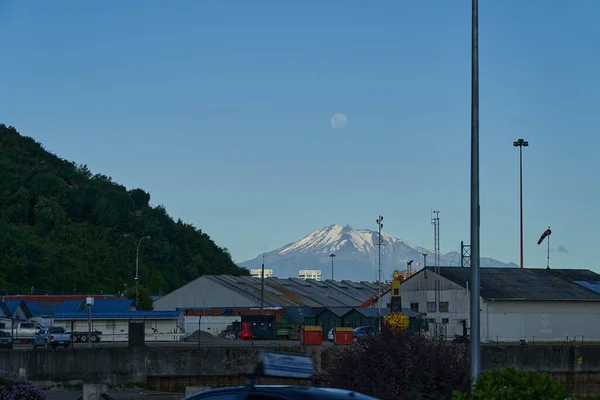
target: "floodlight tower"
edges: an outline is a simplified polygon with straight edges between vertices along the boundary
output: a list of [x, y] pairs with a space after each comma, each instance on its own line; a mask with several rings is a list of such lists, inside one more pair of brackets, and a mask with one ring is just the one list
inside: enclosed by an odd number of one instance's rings
[[521, 138], [514, 142], [513, 141], [513, 146], [519, 148], [520, 158], [520, 268], [524, 268], [523, 245], [523, 161], [523, 147], [528, 147], [529, 143]]

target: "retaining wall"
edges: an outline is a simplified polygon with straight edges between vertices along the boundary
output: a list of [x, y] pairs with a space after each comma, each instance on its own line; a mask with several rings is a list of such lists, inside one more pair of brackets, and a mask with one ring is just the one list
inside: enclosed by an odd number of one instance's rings
[[[0, 352], [0, 369], [16, 372], [24, 368], [29, 379], [43, 386], [61, 385], [75, 385], [85, 383], [103, 383], [111, 385], [151, 385], [155, 389], [164, 389], [193, 382], [199, 385], [209, 382], [212, 386], [221, 381], [225, 384], [238, 380], [236, 375], [249, 372], [256, 362], [259, 350], [266, 348], [255, 347], [162, 348], [155, 347], [125, 348], [110, 348], [41, 350]], [[482, 370], [509, 368], [524, 370], [550, 372], [558, 380], [565, 382], [579, 395], [600, 395], [600, 345], [506, 345], [482, 345]], [[277, 348], [269, 347], [270, 351], [307, 354], [313, 358], [317, 372], [324, 374], [337, 347], [281, 347]]]

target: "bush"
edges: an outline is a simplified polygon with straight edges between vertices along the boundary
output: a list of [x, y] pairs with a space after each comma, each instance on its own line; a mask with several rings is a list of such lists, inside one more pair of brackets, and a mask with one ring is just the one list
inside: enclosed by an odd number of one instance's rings
[[46, 400], [46, 395], [39, 390], [30, 382], [6, 371], [0, 371], [0, 399], [7, 400]]
[[462, 392], [455, 392], [453, 395], [453, 400], [493, 400], [563, 400], [569, 398], [569, 392], [561, 383], [553, 381], [548, 374], [519, 371], [512, 369], [506, 369], [483, 373], [477, 382], [471, 397]]
[[381, 334], [373, 339], [358, 343], [340, 352], [333, 357], [331, 366], [328, 370], [330, 387], [353, 390], [385, 400], [418, 399], [451, 399], [453, 389], [467, 391], [469, 387], [468, 361], [465, 350], [438, 340], [431, 340], [421, 335], [395, 331], [384, 325]]

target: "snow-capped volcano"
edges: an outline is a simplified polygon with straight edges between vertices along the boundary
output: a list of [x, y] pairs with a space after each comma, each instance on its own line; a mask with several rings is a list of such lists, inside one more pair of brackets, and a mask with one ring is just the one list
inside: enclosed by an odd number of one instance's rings
[[[299, 269], [315, 269], [322, 270], [323, 279], [331, 279], [331, 261], [330, 254], [335, 254], [334, 263], [334, 279], [339, 280], [343, 279], [354, 280], [365, 280], [372, 281], [376, 279], [379, 253], [378, 244], [378, 232], [365, 229], [355, 229], [348, 225], [332, 225], [314, 231], [298, 241], [284, 246], [278, 249], [265, 254], [265, 268], [273, 269], [274, 275], [281, 278], [290, 277], [297, 277]], [[432, 265], [434, 261], [434, 256], [432, 251], [409, 243], [382, 232], [381, 255], [381, 262], [384, 275], [383, 279], [387, 279], [394, 269], [405, 269], [407, 261], [414, 260], [413, 269], [423, 260], [423, 253], [428, 254], [427, 264]], [[444, 266], [460, 266], [460, 254], [455, 252], [440, 255], [440, 264]], [[516, 264], [500, 262], [489, 258], [481, 258], [481, 265], [487, 267], [516, 267]], [[254, 259], [241, 263], [241, 266], [251, 269], [260, 267], [262, 263], [262, 254]]]

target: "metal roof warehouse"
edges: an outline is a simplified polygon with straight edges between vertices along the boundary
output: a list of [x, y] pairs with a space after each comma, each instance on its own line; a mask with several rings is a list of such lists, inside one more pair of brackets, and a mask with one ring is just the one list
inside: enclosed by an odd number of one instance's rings
[[[359, 307], [375, 294], [378, 290], [378, 284], [369, 282], [299, 280], [295, 278], [283, 279], [271, 277], [265, 278], [264, 295], [264, 307]], [[237, 277], [222, 275], [205, 275], [156, 300], [153, 307], [157, 310], [173, 310], [189, 308], [226, 307], [234, 308], [239, 307], [255, 307], [260, 306], [261, 292], [261, 279], [250, 277]], [[388, 299], [383, 295], [383, 305], [387, 304]]]

